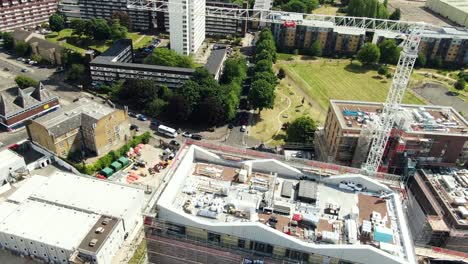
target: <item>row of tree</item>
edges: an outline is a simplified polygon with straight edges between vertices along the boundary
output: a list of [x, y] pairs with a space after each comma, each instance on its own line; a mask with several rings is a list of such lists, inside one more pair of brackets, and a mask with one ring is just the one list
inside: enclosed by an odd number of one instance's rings
[[345, 0], [344, 3], [345, 5], [347, 3], [346, 11], [348, 16], [363, 17], [376, 18], [396, 20], [399, 20], [401, 15], [401, 10], [398, 8], [392, 13], [390, 15], [387, 9], [387, 0], [385, 0], [382, 2], [378, 0]]
[[115, 19], [107, 20], [100, 18], [93, 18], [89, 20], [84, 20], [76, 18], [70, 21], [70, 28], [73, 29], [73, 34], [79, 36], [79, 37], [84, 36], [98, 41], [102, 41], [110, 39], [115, 40], [126, 38], [128, 31], [127, 27], [121, 24], [119, 19]]
[[275, 43], [271, 31], [266, 28], [261, 31], [259, 38], [256, 44], [255, 65], [253, 69], [254, 73], [251, 87], [248, 95], [248, 99], [253, 108], [261, 110], [265, 108], [273, 108], [275, 97], [275, 88], [277, 84], [277, 78], [273, 70], [272, 65], [276, 62], [277, 56]]
[[153, 53], [144, 59], [144, 63], [147, 64], [165, 66], [176, 67], [191, 68], [195, 68], [195, 64], [192, 57], [179, 54], [173, 50], [165, 48], [158, 48], [154, 49]]
[[290, 12], [309, 13], [313, 10], [319, 7], [319, 1], [317, 0], [290, 0], [292, 1], [284, 0], [277, 0], [279, 1], [275, 1], [275, 6], [280, 8], [281, 10]]
[[223, 124], [234, 118], [239, 104], [239, 98], [241, 91], [242, 83], [246, 77], [247, 71], [245, 58], [238, 56], [226, 60], [223, 75], [219, 84], [208, 71], [203, 67], [197, 68], [191, 79], [185, 82], [183, 86], [174, 90], [170, 90], [165, 86], [157, 86], [154, 81], [148, 80], [128, 80], [124, 82], [119, 82], [109, 86], [104, 86], [103, 89], [111, 94], [112, 98], [126, 104], [130, 104], [135, 108], [141, 110], [151, 117], [163, 117], [170, 118], [172, 122], [188, 122], [209, 125], [216, 125]]

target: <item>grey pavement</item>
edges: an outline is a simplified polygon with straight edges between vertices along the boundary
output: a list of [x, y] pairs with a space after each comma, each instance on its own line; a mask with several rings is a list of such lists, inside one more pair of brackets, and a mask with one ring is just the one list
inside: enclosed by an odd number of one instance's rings
[[464, 101], [458, 97], [454, 95], [443, 86], [439, 84], [435, 83], [426, 83], [418, 87], [412, 89], [415, 92], [430, 102], [435, 105], [450, 106], [454, 107], [458, 111], [463, 113], [466, 118], [468, 115], [468, 103]]

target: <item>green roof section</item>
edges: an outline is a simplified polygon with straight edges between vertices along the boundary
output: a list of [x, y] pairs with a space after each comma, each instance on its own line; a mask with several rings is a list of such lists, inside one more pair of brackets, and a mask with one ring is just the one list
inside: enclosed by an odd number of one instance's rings
[[101, 172], [106, 178], [111, 176], [114, 172], [114, 170], [108, 167], [107, 167], [103, 169], [102, 168]]
[[123, 157], [120, 157], [117, 161], [123, 166], [121, 167], [126, 167], [130, 162], [128, 158], [121, 156]]
[[122, 170], [122, 164], [120, 162], [116, 161], [112, 163], [111, 162], [110, 166], [115, 172], [120, 170], [121, 168]]

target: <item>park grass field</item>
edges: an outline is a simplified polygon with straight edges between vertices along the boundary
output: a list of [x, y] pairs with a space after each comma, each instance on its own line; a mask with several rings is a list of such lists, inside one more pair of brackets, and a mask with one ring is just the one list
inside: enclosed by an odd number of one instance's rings
[[[277, 67], [285, 70], [287, 75], [292, 81], [297, 86], [305, 92], [311, 99], [317, 103], [322, 110], [328, 109], [330, 99], [369, 101], [381, 102], [385, 101], [390, 86], [391, 80], [378, 75], [376, 71], [363, 67], [357, 62], [352, 63], [348, 60], [341, 60], [318, 59], [314, 60], [305, 60], [289, 62], [278, 61]], [[407, 90], [402, 103], [417, 104], [424, 104], [424, 101], [415, 96], [410, 90]]]

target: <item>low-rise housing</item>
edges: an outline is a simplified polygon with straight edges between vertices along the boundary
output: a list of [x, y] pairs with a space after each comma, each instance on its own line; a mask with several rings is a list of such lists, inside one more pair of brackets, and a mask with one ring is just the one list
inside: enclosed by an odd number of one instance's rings
[[128, 235], [136, 230], [138, 223], [141, 223], [141, 212], [144, 201], [144, 191], [140, 189], [61, 172], [57, 172], [49, 177], [36, 175], [24, 180], [18, 188], [0, 203], [0, 246], [18, 255], [28, 256], [41, 261], [57, 263], [77, 263], [108, 264], [112, 263], [112, 259]]
[[21, 90], [19, 87], [15, 87], [0, 91], [0, 124], [10, 131], [23, 126], [27, 120], [28, 120], [42, 116], [59, 108], [60, 106], [58, 97], [47, 90], [47, 88], [40, 82], [38, 87], [29, 87]]
[[[468, 141], [468, 123], [453, 107], [426, 105], [409, 105], [401, 104], [395, 118], [395, 125], [392, 131], [382, 160], [381, 171], [399, 174], [410, 174], [414, 172], [416, 166], [454, 166], [459, 162], [464, 162], [468, 156], [465, 147]], [[335, 100], [331, 100], [323, 130], [318, 131], [316, 139], [318, 159], [345, 165], [359, 167], [365, 162], [372, 138], [372, 132], [370, 127], [375, 126], [374, 121], [378, 120], [384, 103]]]
[[124, 144], [130, 137], [129, 126], [126, 112], [121, 110], [97, 103], [88, 99], [82, 98], [76, 102], [66, 106], [50, 115], [32, 120], [27, 126], [28, 135], [31, 140], [52, 152], [61, 157], [66, 157], [73, 152], [86, 150], [96, 155], [100, 155], [109, 151], [116, 147]]
[[11, 0], [0, 0], [0, 31], [11, 31], [15, 29], [23, 29], [21, 28], [33, 29], [42, 23], [47, 22], [50, 16], [57, 11], [58, 0], [25, 0], [21, 1]]
[[21, 171], [26, 170], [26, 164], [24, 158], [9, 149], [5, 149], [5, 150], [0, 151], [0, 187], [4, 184], [9, 181], [9, 177], [10, 177], [15, 173]]
[[[398, 186], [399, 176], [382, 176], [389, 185], [375, 178], [356, 174], [338, 173], [347, 169], [331, 164], [322, 164], [316, 167], [314, 162], [290, 163], [273, 154], [222, 146], [212, 146], [202, 143], [210, 149], [199, 147], [194, 141], [187, 145], [183, 145], [166, 177], [164, 188], [159, 196], [154, 196], [144, 219], [149, 263], [186, 263], [194, 261], [201, 263], [383, 263], [416, 263], [413, 246], [401, 204], [401, 197]], [[323, 176], [318, 172], [326, 168], [336, 169], [338, 174]]]
[[15, 30], [12, 35], [16, 44], [19, 40], [20, 41], [28, 43], [31, 47], [32, 54], [37, 54], [47, 61], [53, 64], [60, 65], [62, 64], [62, 59], [63, 47], [55, 43], [53, 43], [45, 39], [44, 36], [33, 32], [21, 30]]
[[213, 75], [215, 80], [217, 80], [221, 77], [223, 68], [224, 62], [227, 58], [227, 50], [224, 46], [220, 48], [214, 49], [212, 50], [210, 55], [208, 58], [206, 65], [205, 65], [209, 72]]
[[408, 210], [409, 224], [415, 244], [424, 246], [427, 245], [446, 248], [458, 251], [468, 252], [468, 170], [458, 170], [433, 168], [431, 169], [418, 170], [414, 177], [410, 179], [408, 186], [409, 192]]
[[123, 39], [117, 41], [106, 51], [91, 61], [89, 66], [90, 68], [91, 78], [94, 83], [110, 82], [122, 79], [147, 79], [155, 81], [159, 85], [165, 85], [170, 88], [177, 88], [183, 85], [183, 83], [189, 79], [195, 70], [188, 68], [171, 67], [133, 63], [133, 52], [132, 41], [129, 39]]

